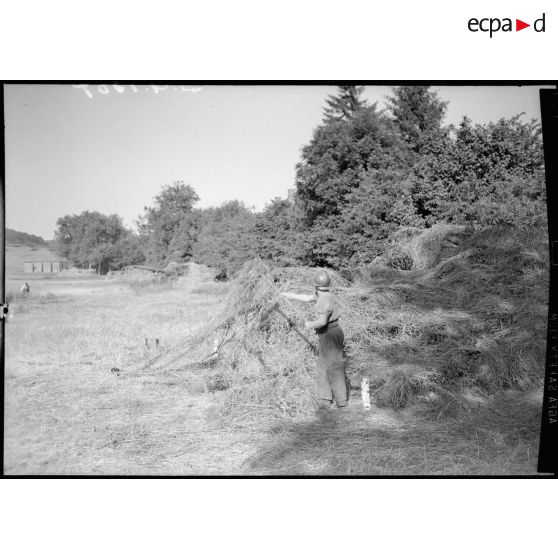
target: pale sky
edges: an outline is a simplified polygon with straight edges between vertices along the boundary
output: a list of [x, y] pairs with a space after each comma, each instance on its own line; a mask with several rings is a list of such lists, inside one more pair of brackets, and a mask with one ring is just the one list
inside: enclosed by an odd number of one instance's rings
[[[337, 89], [329, 86], [223, 86], [191, 87], [171, 86], [164, 90], [143, 86], [122, 86], [119, 92], [112, 86], [91, 86], [86, 90], [67, 85], [5, 85], [6, 195], [6, 227], [52, 239], [58, 217], [88, 210], [121, 215], [126, 226], [132, 226], [145, 205], [150, 205], [163, 184], [180, 179], [191, 185], [201, 198], [200, 208], [237, 198], [259, 210], [276, 196], [286, 197], [288, 189], [294, 187], [295, 166], [299, 159], [301, 147], [309, 141], [316, 126], [320, 124], [326, 97]], [[483, 123], [525, 112], [527, 118], [540, 118], [538, 86], [513, 87], [479, 86], [434, 86], [443, 100], [449, 101], [446, 123], [458, 123], [465, 114], [475, 122]], [[365, 97], [383, 108], [392, 87], [367, 86]]]

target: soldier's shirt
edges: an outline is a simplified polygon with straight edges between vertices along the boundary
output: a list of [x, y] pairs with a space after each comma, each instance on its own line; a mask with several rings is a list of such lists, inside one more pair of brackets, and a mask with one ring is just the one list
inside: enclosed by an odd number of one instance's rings
[[315, 305], [315, 311], [316, 315], [326, 315], [328, 323], [332, 322], [338, 319], [338, 315], [335, 306], [334, 299], [331, 293], [326, 291], [327, 292], [321, 292], [317, 298]]

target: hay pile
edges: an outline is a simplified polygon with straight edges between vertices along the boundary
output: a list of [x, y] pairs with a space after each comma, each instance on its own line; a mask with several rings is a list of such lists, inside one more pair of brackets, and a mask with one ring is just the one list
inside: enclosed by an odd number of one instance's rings
[[[423, 256], [426, 268], [405, 271], [374, 265], [341, 274], [331, 271], [333, 288], [346, 341], [347, 373], [352, 385], [358, 386], [362, 377], [368, 377], [376, 404], [402, 407], [418, 395], [436, 393], [444, 409], [453, 401], [463, 402], [462, 394], [483, 397], [504, 388], [526, 389], [541, 382], [544, 368], [547, 289], [547, 243], [543, 230], [527, 234], [507, 229], [490, 229], [457, 237], [452, 251], [445, 245], [442, 259], [433, 239], [457, 232], [447, 230], [422, 232], [428, 239], [413, 236], [414, 245], [435, 256]], [[302, 303], [291, 303], [278, 295], [282, 290], [311, 294], [314, 269], [304, 267], [272, 269], [260, 260], [251, 260], [244, 265], [234, 278], [220, 315], [177, 347], [147, 364], [146, 368], [192, 374], [201, 380], [207, 391], [224, 390], [223, 403], [214, 410], [217, 417], [230, 425], [240, 425], [282, 416], [299, 416], [313, 413], [315, 394], [315, 356], [310, 344], [316, 342], [316, 334], [303, 330], [303, 322], [312, 315], [312, 305]]]
[[[220, 314], [178, 346], [155, 358], [143, 366], [143, 370], [158, 371], [174, 371], [194, 374], [201, 378], [207, 391], [227, 390], [224, 407], [218, 411], [222, 418], [237, 424], [266, 417], [303, 415], [312, 412], [314, 404], [315, 382], [315, 349], [316, 335], [303, 329], [304, 321], [312, 317], [312, 305], [289, 302], [279, 294], [286, 290], [302, 293], [312, 293], [313, 268], [289, 268], [273, 270], [258, 258], [245, 263], [233, 280]], [[341, 291], [349, 289], [349, 283], [334, 271], [331, 278]]]
[[472, 231], [464, 226], [445, 224], [441, 224], [427, 229], [422, 229], [414, 227], [401, 227], [390, 236], [385, 254], [376, 259], [376, 263], [403, 270], [420, 269], [429, 269], [439, 264], [455, 252], [455, 248], [461, 244], [463, 240], [471, 235]]
[[[402, 405], [415, 394], [435, 389], [447, 399], [448, 391], [484, 396], [506, 388], [526, 389], [540, 384], [543, 375], [545, 356], [545, 337], [548, 291], [547, 239], [544, 230], [522, 233], [510, 229], [492, 228], [473, 233], [459, 232], [453, 249], [446, 249], [443, 259], [433, 258], [427, 269], [407, 272], [401, 270], [387, 288], [396, 297], [380, 323], [368, 325], [375, 329], [373, 348], [386, 359], [390, 372], [377, 394], [377, 401], [394, 406]], [[450, 228], [441, 231], [431, 230], [421, 233], [429, 242], [434, 237], [446, 238]], [[415, 247], [427, 244], [420, 235], [414, 238]]]

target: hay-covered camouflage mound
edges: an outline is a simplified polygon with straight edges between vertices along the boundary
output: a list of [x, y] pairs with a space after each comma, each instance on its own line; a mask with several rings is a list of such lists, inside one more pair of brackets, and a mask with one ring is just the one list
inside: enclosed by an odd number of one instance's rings
[[[454, 248], [445, 247], [443, 257], [423, 257], [425, 269], [399, 270], [376, 264], [340, 273], [329, 271], [346, 342], [347, 374], [354, 388], [363, 376], [369, 378], [375, 404], [399, 407], [420, 395], [439, 401], [443, 409], [452, 409], [466, 403], [466, 396], [482, 397], [505, 388], [526, 389], [540, 383], [543, 373], [547, 291], [547, 247], [545, 235], [538, 231], [528, 234], [507, 230], [490, 229], [453, 238]], [[219, 315], [176, 347], [144, 364], [142, 369], [156, 371], [172, 370], [202, 379], [207, 389], [227, 391], [217, 415], [232, 424], [284, 415], [297, 416], [314, 412], [316, 334], [303, 328], [304, 320], [312, 316], [312, 305], [287, 301], [280, 293], [285, 290], [308, 294], [313, 292], [312, 279], [316, 269], [301, 267], [273, 269], [258, 259], [247, 262], [230, 283], [230, 288]], [[434, 238], [447, 238], [448, 228], [441, 231], [424, 231], [425, 238], [413, 237], [415, 259], [424, 243], [430, 252], [440, 254], [432, 246]]]

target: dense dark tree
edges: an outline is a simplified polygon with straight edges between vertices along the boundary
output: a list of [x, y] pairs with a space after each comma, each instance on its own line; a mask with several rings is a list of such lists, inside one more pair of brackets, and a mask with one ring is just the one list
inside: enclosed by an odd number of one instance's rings
[[400, 131], [402, 137], [409, 145], [414, 152], [421, 153], [428, 149], [430, 143], [440, 132], [448, 103], [440, 100], [437, 93], [424, 86], [401, 86], [393, 89], [393, 96], [388, 98], [388, 106], [393, 116], [394, 121]]
[[188, 261], [192, 258], [195, 244], [198, 238], [201, 227], [202, 210], [197, 209], [183, 216], [178, 225], [174, 231], [172, 239], [168, 245], [167, 258], [168, 261], [183, 262]]
[[349, 196], [341, 217], [339, 229], [339, 260], [336, 265], [358, 265], [368, 263], [382, 253], [386, 241], [390, 234], [402, 226], [422, 226], [421, 220], [414, 208], [411, 195], [411, 186], [407, 179], [407, 171], [379, 170], [370, 172], [364, 177], [359, 186]]
[[338, 215], [346, 202], [347, 195], [360, 184], [363, 174], [371, 170], [401, 168], [406, 164], [406, 149], [389, 119], [379, 113], [374, 106], [363, 108], [351, 121], [334, 121], [321, 125], [315, 130], [311, 142], [302, 148], [302, 160], [297, 166], [296, 180], [297, 190], [297, 199], [303, 211], [306, 225], [311, 226], [316, 219]]
[[[347, 263], [351, 256], [353, 241], [353, 234], [347, 237], [342, 235], [347, 229], [344, 224], [355, 195], [365, 181], [372, 187], [382, 188], [377, 178], [384, 175], [377, 172], [403, 173], [410, 168], [410, 149], [401, 139], [391, 119], [377, 111], [374, 105], [360, 109], [350, 120], [331, 120], [317, 128], [310, 143], [302, 149], [302, 160], [297, 166], [297, 200], [302, 216], [305, 232], [301, 246], [304, 261], [309, 264], [338, 266]], [[394, 204], [397, 194], [394, 190], [391, 195]], [[372, 182], [372, 175], [377, 179]]]
[[253, 248], [260, 258], [271, 261], [283, 266], [296, 265], [299, 261], [298, 251], [300, 239], [300, 234], [298, 225], [301, 217], [297, 207], [287, 200], [278, 198], [267, 205], [262, 212], [255, 214], [253, 237]]
[[366, 106], [366, 102], [361, 97], [365, 87], [351, 85], [353, 86], [339, 86], [338, 91], [336, 95], [328, 95], [326, 102], [326, 107], [324, 110], [324, 119], [326, 122], [334, 120], [349, 120], [354, 117], [356, 113]]
[[542, 142], [540, 127], [535, 121], [524, 123], [519, 116], [484, 125], [473, 125], [469, 118], [464, 118], [454, 137], [447, 136], [432, 144], [429, 152], [415, 166], [410, 177], [413, 200], [418, 213], [427, 225], [442, 222], [469, 224], [475, 227], [498, 225], [509, 225], [528, 228], [539, 222], [545, 211], [545, 199]]

